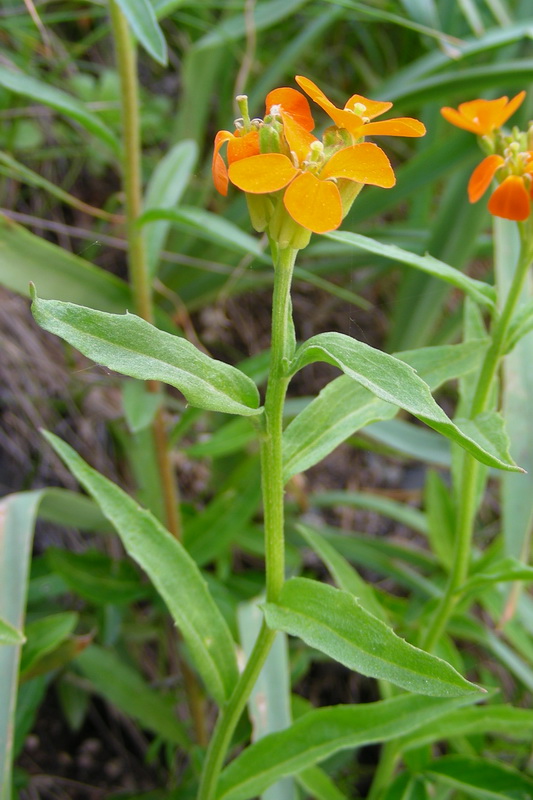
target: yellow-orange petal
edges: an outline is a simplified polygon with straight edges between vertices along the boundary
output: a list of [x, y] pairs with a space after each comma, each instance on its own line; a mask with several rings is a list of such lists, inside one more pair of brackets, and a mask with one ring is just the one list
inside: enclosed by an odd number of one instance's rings
[[488, 209], [492, 215], [516, 221], [524, 221], [529, 217], [531, 201], [522, 177], [515, 175], [511, 175], [506, 178], [490, 197], [488, 205]]
[[512, 115], [519, 107], [522, 103], [527, 93], [523, 90], [508, 102], [504, 110], [500, 116], [499, 121], [498, 127], [504, 124]]
[[441, 115], [449, 122], [455, 126], [473, 133], [480, 134], [479, 123], [460, 114], [457, 110], [449, 107], [443, 107], [441, 110]]
[[296, 90], [289, 87], [283, 87], [270, 91], [265, 100], [266, 114], [270, 114], [272, 106], [280, 106], [282, 110], [292, 117], [301, 127], [308, 131], [313, 130], [315, 126], [310, 107], [306, 97]]
[[334, 154], [325, 165], [320, 174], [320, 178], [346, 178], [360, 183], [376, 185], [385, 188], [390, 188], [396, 184], [395, 176], [389, 160], [383, 150], [373, 143], [364, 142], [343, 149]]
[[474, 170], [470, 178], [468, 185], [468, 196], [471, 203], [477, 202], [482, 196], [488, 188], [497, 170], [505, 163], [505, 159], [501, 155], [494, 154], [486, 157]]
[[288, 157], [282, 154], [274, 153], [269, 153], [254, 156], [235, 162], [229, 166], [228, 173], [230, 181], [241, 190], [253, 194], [265, 194], [277, 191], [285, 187], [299, 172], [294, 166]]
[[372, 119], [388, 111], [393, 105], [391, 102], [375, 101], [360, 95], [354, 94], [349, 99], [345, 105], [345, 109], [352, 109], [356, 104], [363, 105], [366, 109], [362, 112], [362, 116]]
[[226, 165], [219, 153], [220, 149], [225, 142], [230, 140], [235, 137], [231, 132], [223, 130], [216, 133], [212, 163], [212, 174], [215, 187], [220, 194], [226, 196], [228, 189], [228, 177]]
[[236, 161], [256, 155], [260, 154], [259, 143], [259, 134], [258, 130], [252, 130], [247, 133], [237, 136], [233, 136], [228, 142], [227, 156], [229, 165]]
[[295, 119], [290, 115], [283, 111], [281, 113], [283, 124], [283, 131], [290, 150], [296, 154], [297, 158], [300, 163], [307, 158], [312, 143], [318, 141], [314, 135], [299, 125]]
[[381, 135], [410, 137], [419, 137], [425, 135], [426, 129], [423, 123], [413, 118], [393, 118], [393, 119], [367, 123], [362, 129], [363, 136]]
[[299, 174], [286, 189], [283, 200], [286, 209], [292, 218], [303, 227], [316, 233], [324, 233], [338, 228], [342, 220], [342, 203], [338, 187], [331, 181], [324, 181], [319, 179], [311, 173], [307, 172]]

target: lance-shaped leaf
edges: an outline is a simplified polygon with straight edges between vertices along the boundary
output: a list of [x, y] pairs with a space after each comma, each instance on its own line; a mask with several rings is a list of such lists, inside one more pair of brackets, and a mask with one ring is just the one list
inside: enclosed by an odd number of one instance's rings
[[207, 356], [186, 340], [160, 330], [133, 314], [117, 315], [101, 312], [64, 302], [43, 300], [33, 296], [32, 313], [41, 327], [61, 337], [91, 359], [113, 370], [138, 379], [162, 381], [178, 388], [191, 405], [201, 408], [246, 416], [260, 413], [258, 392], [254, 382], [237, 369]]
[[349, 705], [316, 709], [302, 716], [287, 729], [267, 736], [244, 750], [222, 773], [216, 800], [245, 800], [258, 795], [267, 787], [282, 777], [300, 772], [339, 751], [378, 742], [394, 739], [438, 718], [459, 706], [474, 701], [470, 698], [442, 699], [403, 695], [389, 700], [355, 706]]
[[402, 249], [395, 245], [383, 244], [371, 238], [355, 233], [340, 231], [334, 231], [324, 235], [329, 239], [361, 249], [407, 265], [438, 278], [462, 290], [477, 302], [492, 309], [495, 305], [495, 288], [483, 282], [469, 277], [462, 272], [429, 255], [421, 256]]
[[[339, 444], [360, 429], [372, 423], [390, 419], [397, 414], [399, 408], [380, 399], [362, 386], [346, 376], [341, 376], [329, 383], [309, 405], [288, 425], [283, 438], [284, 472], [285, 480], [317, 463], [328, 454]], [[399, 353], [395, 356], [415, 368], [421, 378], [434, 390], [447, 381], [458, 377], [469, 372], [479, 365], [488, 343], [488, 339], [479, 339], [456, 345], [422, 348], [418, 350]]]
[[78, 480], [99, 505], [105, 515], [117, 530], [128, 553], [147, 573], [166, 604], [187, 645], [198, 670], [212, 696], [221, 704], [227, 699], [238, 677], [234, 645], [228, 627], [210, 594], [206, 582], [196, 564], [183, 547], [150, 512], [142, 508], [121, 489], [87, 465], [77, 453], [59, 438], [49, 433], [44, 433], [45, 437]]
[[161, 65], [166, 65], [168, 60], [166, 43], [161, 29], [157, 21], [155, 12], [150, 0], [116, 0], [117, 4], [121, 9], [137, 39], [147, 52]]
[[18, 645], [24, 643], [25, 639], [24, 634], [14, 627], [0, 618], [0, 645]]
[[458, 696], [478, 691], [478, 687], [467, 681], [446, 662], [411, 645], [396, 635], [392, 629], [363, 608], [351, 593], [309, 579], [293, 578], [285, 583], [277, 603], [266, 603], [263, 609], [268, 626], [299, 637], [308, 644], [333, 658], [351, 669], [370, 677], [380, 678], [413, 692], [440, 697]]
[[[474, 455], [478, 460], [487, 465], [511, 471], [524, 471], [515, 465], [507, 452], [500, 446], [503, 440], [499, 432], [488, 450], [484, 424], [483, 430], [475, 431], [475, 425], [469, 425], [468, 434], [450, 420], [434, 399], [427, 384], [420, 378], [414, 369], [402, 361], [343, 334], [333, 332], [320, 334], [311, 338], [299, 348], [291, 366], [292, 374], [308, 364], [321, 360], [338, 367], [348, 376], [381, 399], [406, 410], [436, 430], [459, 444]], [[481, 444], [471, 436], [480, 433]], [[490, 425], [495, 432], [497, 427]]]
[[20, 72], [11, 70], [0, 66], [0, 85], [11, 91], [48, 106], [83, 126], [87, 131], [100, 138], [104, 142], [118, 155], [120, 151], [120, 143], [111, 130], [101, 120], [98, 116], [87, 109], [84, 104], [62, 90]]

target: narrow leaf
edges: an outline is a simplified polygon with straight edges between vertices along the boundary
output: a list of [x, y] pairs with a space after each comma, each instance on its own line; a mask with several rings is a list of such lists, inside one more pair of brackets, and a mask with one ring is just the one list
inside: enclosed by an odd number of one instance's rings
[[459, 706], [472, 701], [464, 698], [442, 699], [405, 695], [388, 700], [354, 706], [349, 705], [317, 709], [307, 713], [282, 732], [271, 734], [246, 749], [223, 771], [216, 800], [246, 800], [257, 795], [281, 777], [297, 773], [319, 762], [336, 752], [376, 742], [387, 741], [417, 729], [421, 725], [438, 719], [442, 715]]
[[200, 674], [214, 698], [220, 703], [224, 702], [233, 688], [237, 674], [234, 646], [227, 626], [209, 592], [205, 581], [196, 564], [183, 547], [159, 522], [151, 513], [141, 507], [121, 489], [87, 465], [75, 451], [57, 437], [49, 433], [43, 433], [45, 437], [82, 485], [100, 506], [104, 514], [116, 528], [128, 553], [147, 573], [169, 609], [187, 644]]
[[98, 363], [118, 372], [143, 380], [160, 380], [178, 388], [192, 405], [206, 409], [244, 415], [260, 414], [258, 392], [254, 383], [237, 369], [207, 356], [183, 338], [161, 331], [133, 314], [113, 315], [66, 303], [33, 298], [32, 309], [36, 321], [45, 329], [61, 337]]
[[[318, 361], [324, 361], [335, 366], [381, 399], [406, 410], [442, 434], [455, 441], [470, 452], [482, 463], [511, 471], [523, 471], [510, 460], [505, 448], [498, 446], [504, 442], [500, 434], [495, 442], [488, 442], [485, 436], [485, 424], [483, 419], [477, 431], [469, 424], [467, 433], [450, 420], [431, 395], [428, 385], [419, 377], [413, 368], [396, 358], [340, 333], [323, 333], [311, 338], [300, 347], [291, 366], [292, 374], [308, 364]], [[471, 437], [473, 432], [481, 435], [482, 443]], [[497, 431], [496, 426], [491, 422], [492, 431]]]
[[114, 134], [101, 120], [97, 115], [87, 110], [83, 104], [69, 94], [46, 83], [24, 74], [0, 66], [0, 85], [16, 94], [22, 95], [50, 107], [74, 121], [78, 123], [110, 147], [113, 152], [118, 155], [121, 150], [120, 145]]
[[460, 271], [429, 255], [421, 256], [402, 249], [395, 245], [383, 244], [363, 235], [344, 231], [335, 231], [324, 235], [331, 240], [351, 245], [356, 248], [411, 266], [461, 289], [479, 303], [491, 309], [495, 307], [495, 291], [493, 287], [483, 282], [469, 277]]
[[[198, 148], [195, 142], [191, 140], [184, 140], [172, 147], [157, 164], [150, 178], [146, 191], [144, 203], [145, 212], [150, 214], [152, 209], [171, 209], [178, 204], [186, 188], [195, 166], [198, 155]], [[164, 245], [169, 230], [169, 222], [163, 220], [152, 224], [144, 231], [149, 269], [152, 276], [156, 271], [159, 255]], [[137, 222], [142, 224], [143, 215]]]
[[351, 594], [313, 580], [294, 578], [285, 583], [277, 603], [268, 603], [264, 606], [265, 618], [269, 627], [298, 636], [311, 646], [325, 653], [346, 666], [367, 676], [385, 679], [412, 692], [441, 697], [459, 696], [477, 691], [477, 687], [466, 680], [447, 663], [411, 645], [396, 635], [392, 629], [364, 609]]
[[150, 687], [136, 670], [126, 664], [113, 653], [95, 645], [91, 645], [75, 660], [84, 675], [91, 683], [97, 693], [105, 698], [124, 713], [137, 720], [142, 726], [168, 741], [187, 749], [190, 745], [190, 738], [182, 723], [178, 719], [173, 708], [174, 698], [164, 696]]
[[153, 6], [149, 0], [116, 0], [139, 42], [150, 55], [160, 64], [165, 66], [168, 60], [166, 43], [161, 29], [158, 23]]

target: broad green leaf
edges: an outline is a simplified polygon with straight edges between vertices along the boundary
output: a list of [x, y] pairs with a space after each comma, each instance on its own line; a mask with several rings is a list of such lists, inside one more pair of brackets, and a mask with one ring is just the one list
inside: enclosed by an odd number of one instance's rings
[[145, 212], [139, 219], [139, 224], [146, 225], [150, 223], [148, 231], [153, 227], [157, 227], [157, 221], [166, 221], [167, 225], [174, 223], [185, 231], [198, 237], [241, 253], [253, 255], [264, 263], [271, 263], [270, 258], [266, 256], [257, 239], [245, 233], [234, 224], [220, 216], [204, 209], [183, 206], [179, 208], [154, 208]]
[[25, 296], [29, 296], [29, 283], [37, 280], [43, 297], [86, 304], [103, 311], [123, 313], [132, 303], [131, 293], [126, 283], [115, 276], [58, 246], [39, 237], [0, 215], [0, 244], [2, 255], [0, 262], [0, 283], [13, 291]]
[[[320, 393], [286, 428], [283, 439], [284, 469], [285, 480], [317, 463], [343, 441], [360, 429], [375, 422], [390, 419], [396, 415], [397, 407], [385, 402], [346, 376], [342, 376], [330, 382]], [[395, 354], [398, 358], [414, 367], [422, 379], [434, 390], [447, 381], [469, 372], [478, 365], [486, 347], [486, 340], [458, 345], [426, 348]], [[377, 428], [369, 426], [369, 435], [378, 434]]]
[[[492, 416], [482, 415], [472, 423], [468, 422], [467, 433], [450, 420], [431, 395], [428, 385], [418, 376], [415, 370], [399, 359], [375, 349], [346, 335], [338, 333], [323, 333], [311, 338], [299, 348], [291, 365], [292, 375], [308, 364], [318, 361], [324, 361], [341, 369], [344, 373], [383, 400], [406, 410], [436, 430], [459, 444], [484, 464], [512, 471], [523, 471], [511, 461], [504, 446], [504, 439]], [[488, 430], [496, 436], [496, 442], [485, 438]], [[476, 440], [478, 435], [482, 443]]]
[[309, 645], [323, 652], [346, 666], [367, 676], [385, 679], [412, 692], [441, 697], [458, 696], [478, 691], [477, 687], [466, 680], [447, 663], [411, 645], [396, 635], [392, 629], [364, 609], [351, 594], [318, 582], [302, 578], [293, 578], [286, 582], [276, 603], [268, 603], [264, 605], [265, 618], [269, 627], [300, 637]]
[[183, 338], [161, 331], [133, 314], [119, 315], [108, 314], [68, 303], [42, 300], [34, 296], [32, 310], [36, 321], [45, 329], [61, 337], [96, 362], [118, 372], [143, 380], [160, 380], [176, 387], [184, 394], [189, 403], [200, 408], [244, 415], [260, 414], [258, 392], [254, 383], [237, 369], [207, 356]]
[[[34, 528], [38, 506], [42, 497], [42, 490], [9, 495], [0, 502], [0, 618], [16, 630], [22, 630], [24, 621], [28, 577]], [[0, 800], [11, 800], [12, 759], [14, 754], [14, 723], [17, 700], [17, 687], [21, 644], [0, 646]]]
[[90, 682], [98, 694], [102, 696], [127, 715], [134, 718], [144, 727], [169, 742], [187, 749], [190, 745], [190, 737], [174, 711], [175, 698], [171, 696], [166, 697], [150, 687], [142, 677], [133, 667], [126, 664], [114, 653], [96, 645], [92, 645], [78, 656], [75, 663]]
[[387, 615], [377, 599], [372, 586], [364, 581], [348, 561], [323, 537], [316, 531], [307, 525], [299, 524], [297, 530], [309, 545], [318, 555], [327, 567], [339, 588], [354, 595], [362, 607], [383, 622], [387, 622]]
[[461, 289], [479, 303], [493, 310], [495, 303], [495, 291], [493, 287], [483, 282], [469, 277], [460, 271], [429, 255], [420, 256], [393, 245], [384, 244], [362, 235], [343, 231], [336, 231], [323, 235], [334, 241], [348, 244], [354, 247], [413, 267]]
[[1, 619], [0, 620], [0, 645], [19, 645], [24, 643], [26, 639], [25, 635], [23, 633], [13, 626]]
[[73, 632], [78, 620], [78, 614], [73, 612], [65, 612], [46, 616], [31, 622], [26, 627], [27, 641], [23, 648], [21, 657], [20, 670], [22, 676], [30, 672], [39, 660], [48, 655], [59, 647]]
[[44, 82], [0, 65], [0, 85], [16, 94], [21, 95], [48, 106], [83, 126], [87, 131], [96, 136], [111, 148], [115, 155], [119, 155], [121, 150], [120, 145], [114, 134], [101, 120], [97, 115], [87, 110], [85, 106], [75, 98], [63, 91]]
[[161, 29], [158, 23], [152, 3], [148, 0], [114, 0], [122, 11], [139, 42], [150, 55], [160, 64], [165, 66], [168, 60], [166, 43]]
[[401, 745], [403, 751], [455, 737], [492, 733], [496, 734], [503, 733], [510, 739], [529, 740], [533, 729], [533, 710], [501, 705], [485, 705], [453, 711], [448, 715], [442, 717], [437, 728], [431, 724], [422, 726], [415, 732], [403, 738]]
[[235, 684], [237, 673], [234, 645], [227, 626], [210, 595], [204, 579], [196, 564], [183, 547], [161, 524], [151, 513], [142, 508], [122, 490], [86, 464], [76, 452], [54, 435], [45, 432], [45, 437], [82, 485], [99, 504], [103, 512], [116, 528], [129, 555], [143, 568], [166, 603], [173, 618], [180, 629], [199, 672], [212, 696], [221, 704], [227, 699]]
[[436, 760], [427, 767], [426, 772], [428, 776], [465, 793], [469, 796], [483, 800], [529, 800], [533, 795], [533, 779], [507, 765], [486, 759], [451, 755]]
[[336, 752], [378, 742], [388, 741], [410, 732], [427, 723], [438, 720], [440, 716], [457, 707], [472, 701], [464, 698], [442, 699], [405, 695], [388, 700], [354, 706], [349, 705], [317, 709], [302, 716], [284, 731], [272, 734], [245, 749], [222, 773], [216, 798], [220, 800], [245, 800], [256, 796], [281, 777], [298, 773], [319, 762]]
[[[157, 164], [151, 176], [146, 190], [144, 202], [145, 213], [150, 214], [152, 209], [171, 209], [178, 204], [186, 188], [195, 166], [198, 156], [198, 148], [195, 142], [191, 140], [183, 140], [170, 149]], [[150, 274], [155, 274], [160, 253], [164, 246], [169, 227], [169, 222], [163, 220], [159, 222], [150, 224], [144, 232]], [[138, 222], [142, 225], [143, 215]]]

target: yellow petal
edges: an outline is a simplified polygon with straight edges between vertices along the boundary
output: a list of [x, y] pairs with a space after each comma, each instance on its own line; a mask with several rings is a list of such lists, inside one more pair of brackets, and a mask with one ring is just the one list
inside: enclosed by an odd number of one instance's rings
[[334, 154], [325, 165], [320, 174], [321, 179], [330, 177], [335, 178], [346, 178], [360, 183], [376, 185], [385, 188], [390, 188], [395, 185], [395, 177], [389, 160], [381, 148], [372, 143], [364, 142], [341, 150]]
[[226, 165], [219, 153], [220, 149], [225, 142], [230, 140], [235, 137], [231, 132], [223, 130], [216, 133], [214, 150], [212, 162], [212, 176], [215, 187], [220, 194], [226, 196], [228, 189], [228, 178]]
[[485, 158], [474, 170], [470, 178], [468, 185], [468, 195], [471, 203], [477, 202], [482, 196], [488, 188], [497, 170], [505, 162], [504, 157], [494, 154]]
[[265, 101], [266, 109], [266, 114], [270, 114], [272, 106], [280, 106], [282, 110], [292, 117], [293, 120], [306, 130], [310, 131], [314, 129], [315, 125], [307, 99], [299, 92], [289, 87], [281, 87], [270, 92], [267, 96]]
[[299, 173], [287, 156], [276, 153], [268, 153], [254, 156], [237, 161], [230, 165], [228, 172], [229, 178], [234, 185], [245, 192], [255, 194], [267, 194], [282, 189]]
[[425, 126], [418, 120], [411, 118], [393, 118], [393, 119], [365, 124], [361, 132], [363, 136], [381, 135], [411, 137], [419, 137], [425, 135], [426, 131]]
[[299, 174], [288, 187], [284, 195], [285, 208], [293, 219], [303, 227], [316, 233], [323, 233], [338, 228], [342, 220], [342, 204], [338, 188], [333, 182], [320, 180], [310, 172]]
[[296, 120], [291, 116], [282, 111], [281, 113], [284, 129], [284, 134], [290, 149], [295, 153], [300, 163], [307, 158], [312, 143], [318, 141], [315, 136], [298, 124]]
[[349, 99], [345, 105], [345, 109], [353, 109], [354, 105], [363, 105], [366, 109], [362, 112], [362, 116], [372, 119], [388, 111], [393, 105], [391, 102], [374, 101], [358, 94], [354, 94]]

